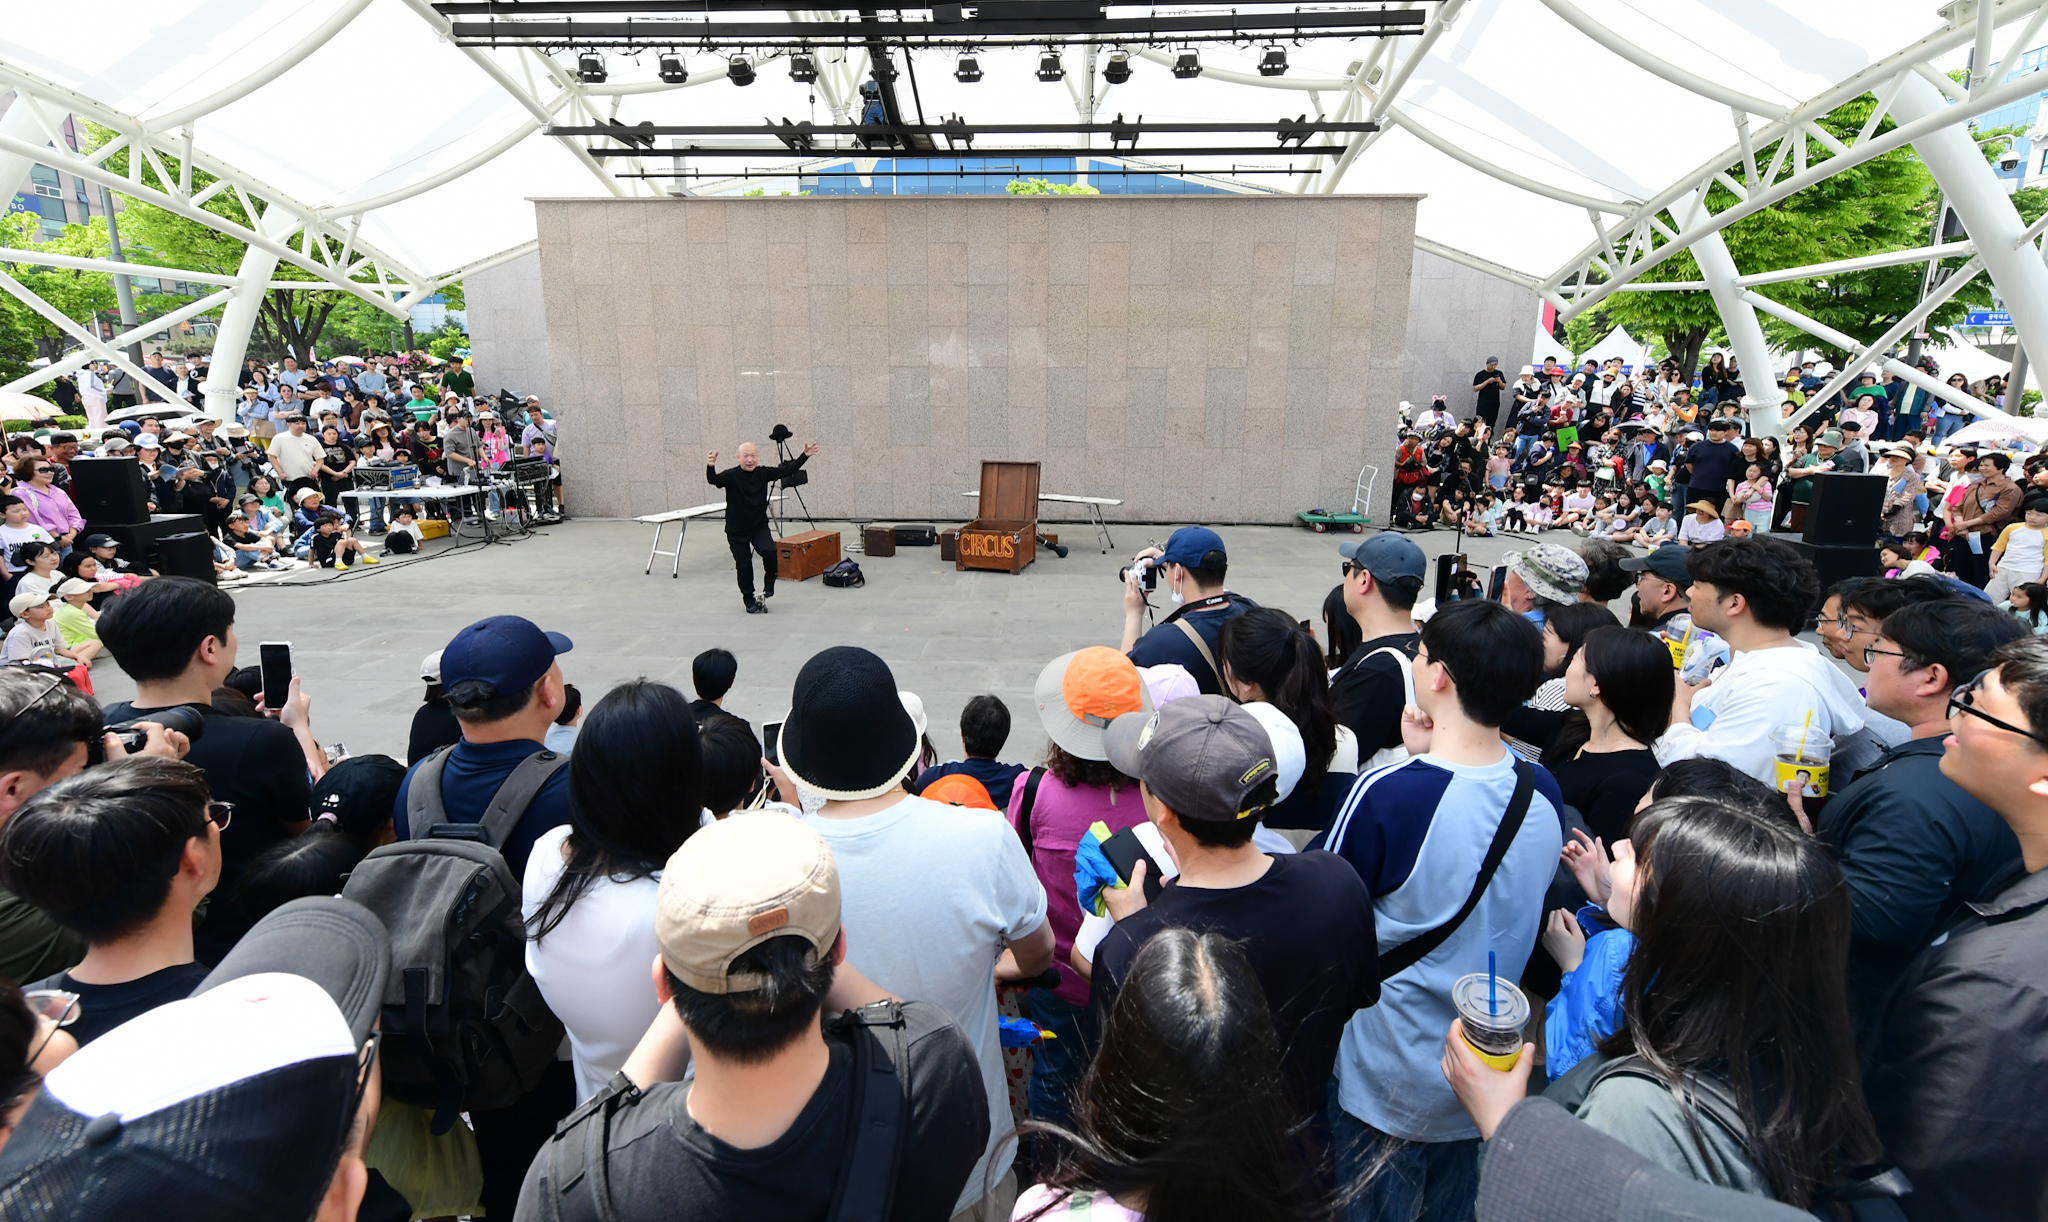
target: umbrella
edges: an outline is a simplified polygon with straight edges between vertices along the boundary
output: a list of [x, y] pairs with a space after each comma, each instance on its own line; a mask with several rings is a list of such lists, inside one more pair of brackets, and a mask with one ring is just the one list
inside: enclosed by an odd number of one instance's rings
[[365, 365], [366, 363], [362, 358], [351, 355], [342, 355], [332, 359], [337, 363], [347, 364], [357, 366]]
[[60, 410], [48, 400], [22, 392], [0, 392], [0, 419], [13, 420], [45, 420], [55, 418]]
[[1983, 418], [1964, 426], [1946, 439], [1946, 445], [1968, 445], [2013, 440], [2017, 439], [2037, 443], [2048, 437], [2048, 421], [2014, 418], [2007, 419]]

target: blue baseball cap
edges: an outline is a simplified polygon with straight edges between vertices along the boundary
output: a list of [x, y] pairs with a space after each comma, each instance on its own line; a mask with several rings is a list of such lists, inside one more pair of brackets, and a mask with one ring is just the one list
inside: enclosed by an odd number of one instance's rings
[[1341, 557], [1354, 563], [1381, 581], [1411, 579], [1419, 583], [1424, 579], [1427, 569], [1427, 560], [1421, 548], [1403, 535], [1388, 530], [1367, 539], [1340, 543], [1338, 550]]
[[455, 635], [441, 653], [441, 682], [445, 690], [469, 680], [490, 685], [496, 694], [509, 694], [532, 686], [547, 672], [557, 656], [573, 649], [572, 641], [563, 634], [544, 631], [524, 617], [508, 615], [488, 618], [467, 626]]
[[1185, 527], [1173, 532], [1159, 560], [1159, 565], [1176, 564], [1189, 568], [1201, 567], [1205, 554], [1211, 551], [1227, 553], [1223, 541], [1217, 533], [1207, 528], [1197, 527]]

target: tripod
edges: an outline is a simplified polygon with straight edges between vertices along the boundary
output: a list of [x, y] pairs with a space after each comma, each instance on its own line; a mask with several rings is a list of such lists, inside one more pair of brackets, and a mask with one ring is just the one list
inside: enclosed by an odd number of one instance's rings
[[[816, 529], [816, 521], [812, 516], [800, 490], [801, 483], [807, 482], [807, 473], [797, 472], [799, 478], [794, 481], [785, 480], [780, 482], [780, 487], [785, 491], [794, 494], [801, 509], [801, 516], [812, 529]], [[792, 460], [786, 436], [773, 438], [777, 447], [778, 466], [786, 464]], [[781, 512], [777, 501], [778, 507], [776, 517], [780, 520], [786, 520], [786, 515]]]

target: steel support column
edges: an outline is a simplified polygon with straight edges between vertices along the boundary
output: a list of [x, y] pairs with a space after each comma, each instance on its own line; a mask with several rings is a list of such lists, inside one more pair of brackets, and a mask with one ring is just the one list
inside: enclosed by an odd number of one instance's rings
[[[1718, 230], [1699, 240], [1691, 250], [1719, 313], [1744, 376], [1745, 399], [1753, 435], [1785, 437], [1780, 410], [1785, 395], [1773, 373], [1768, 346], [1755, 311], [1737, 283], [1740, 274]], [[1690, 219], [1695, 222], [1705, 219], [1704, 189], [1695, 195]]]
[[[209, 377], [204, 385], [203, 414], [225, 422], [233, 421], [239, 392], [237, 380], [246, 357], [248, 343], [266, 295], [268, 283], [282, 260], [277, 254], [250, 243], [238, 268], [238, 280], [218, 322]], [[301, 226], [283, 208], [272, 208], [260, 219], [252, 218], [252, 225], [267, 236], [281, 242]]]

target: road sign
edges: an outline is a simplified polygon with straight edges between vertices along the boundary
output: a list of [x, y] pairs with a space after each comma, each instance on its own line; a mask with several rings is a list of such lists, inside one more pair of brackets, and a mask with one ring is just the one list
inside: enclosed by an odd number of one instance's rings
[[2012, 326], [2011, 314], [2006, 311], [1973, 311], [1966, 314], [1966, 325], [1974, 327], [1985, 326]]

